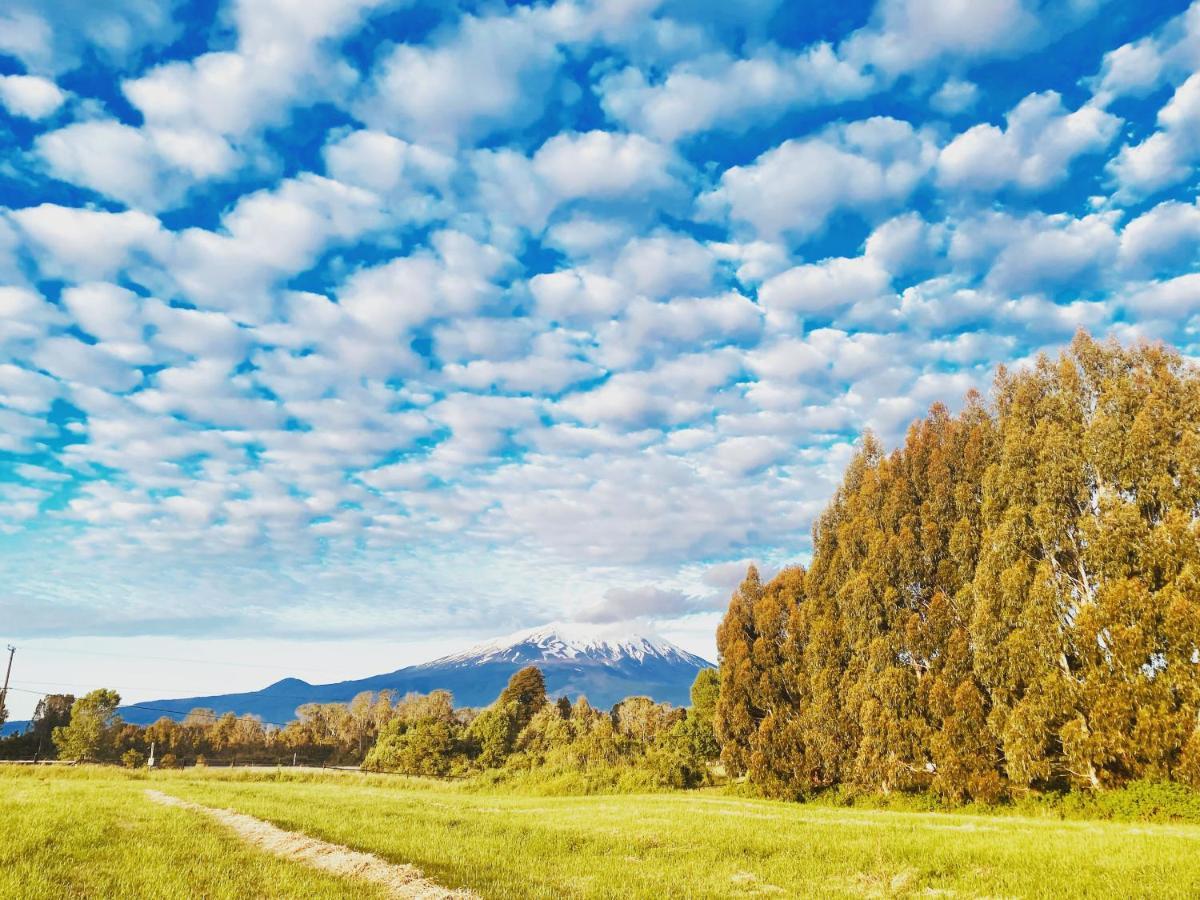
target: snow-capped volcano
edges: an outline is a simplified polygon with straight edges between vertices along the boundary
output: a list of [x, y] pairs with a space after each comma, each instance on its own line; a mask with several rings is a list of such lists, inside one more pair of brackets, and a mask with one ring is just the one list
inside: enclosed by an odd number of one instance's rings
[[451, 691], [457, 705], [481, 707], [493, 702], [515, 671], [534, 664], [543, 672], [550, 696], [586, 697], [593, 705], [604, 709], [629, 696], [641, 695], [683, 706], [689, 702], [689, 690], [699, 671], [712, 665], [661, 637], [632, 632], [625, 628], [555, 622], [480, 643], [461, 652], [385, 674], [333, 684], [315, 685], [289, 677], [256, 692], [152, 701], [120, 710], [127, 721], [145, 725], [166, 712], [180, 720], [191, 708], [200, 707], [218, 712], [253, 713], [269, 722], [284, 723], [293, 718], [296, 707], [308, 702], [347, 702], [360, 692], [389, 690], [400, 696], [410, 692], [427, 693], [438, 688]]
[[620, 626], [555, 622], [489, 640], [425, 665], [474, 665], [493, 662], [508, 662], [526, 665], [544, 662], [589, 660], [616, 663], [626, 660], [644, 661], [658, 660], [670, 663], [684, 663], [702, 668], [710, 665], [706, 661], [682, 649], [661, 636], [632, 632]]

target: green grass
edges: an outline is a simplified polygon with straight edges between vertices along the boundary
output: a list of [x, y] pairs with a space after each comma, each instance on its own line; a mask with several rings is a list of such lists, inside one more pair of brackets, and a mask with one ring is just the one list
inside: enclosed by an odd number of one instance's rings
[[[712, 792], [615, 796], [553, 797], [481, 792], [468, 785], [380, 776], [188, 771], [131, 779], [117, 771], [97, 769], [9, 775], [0, 766], [0, 803], [33, 787], [43, 792], [24, 814], [24, 850], [0, 854], [0, 894], [53, 865], [61, 885], [84, 870], [129, 867], [132, 852], [113, 847], [126, 828], [142, 834], [169, 827], [190, 849], [177, 853], [170, 839], [141, 850], [157, 877], [170, 886], [155, 894], [130, 881], [128, 890], [103, 890], [119, 882], [101, 881], [75, 893], [90, 896], [224, 896], [205, 870], [220, 868], [229, 879], [245, 877], [241, 896], [323, 896], [300, 881], [266, 878], [262, 860], [177, 810], [158, 809], [138, 799], [146, 785], [207, 805], [231, 808], [316, 837], [416, 865], [445, 886], [472, 888], [486, 897], [726, 897], [753, 896], [885, 897], [1200, 897], [1200, 825], [1061, 820], [1051, 815], [1024, 816], [895, 811], [779, 803]], [[64, 860], [54, 861], [55, 844], [38, 842], [28, 820], [39, 811], [57, 823], [49, 830], [72, 847]], [[18, 896], [60, 896], [43, 888]], [[102, 842], [88, 849], [85, 833], [95, 833]], [[357, 886], [342, 896], [364, 896]]]
[[248, 848], [230, 833], [201, 815], [152, 803], [144, 795], [145, 781], [129, 780], [116, 771], [99, 769], [73, 770], [0, 766], [0, 897], [36, 900], [43, 898], [186, 898], [330, 898], [383, 896], [364, 884], [349, 882]]

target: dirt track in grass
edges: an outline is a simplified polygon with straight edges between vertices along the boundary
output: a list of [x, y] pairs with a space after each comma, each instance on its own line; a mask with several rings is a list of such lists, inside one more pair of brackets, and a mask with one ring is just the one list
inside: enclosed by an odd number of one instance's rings
[[227, 810], [199, 805], [149, 788], [145, 794], [153, 801], [205, 814], [231, 829], [247, 843], [280, 857], [300, 862], [336, 875], [364, 880], [380, 885], [395, 897], [410, 900], [461, 900], [478, 896], [468, 891], [451, 891], [425, 879], [420, 870], [410, 865], [391, 863], [377, 856], [281, 829], [257, 818]]

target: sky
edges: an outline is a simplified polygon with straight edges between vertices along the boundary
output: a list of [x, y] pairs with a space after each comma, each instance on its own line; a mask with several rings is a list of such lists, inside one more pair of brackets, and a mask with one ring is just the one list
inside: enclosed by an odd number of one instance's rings
[[808, 559], [810, 530], [866, 428], [892, 446], [928, 407], [988, 386], [997, 365], [1023, 365], [1084, 329], [1124, 340], [1161, 339], [1199, 356], [1200, 4], [1090, 0], [888, 0], [810, 4], [755, 0], [571, 0], [513, 5], [389, 0], [7, 0], [0, 11], [0, 640], [18, 645], [9, 707], [21, 718], [44, 690], [117, 686], [127, 699], [258, 687], [286, 674], [323, 682], [380, 672], [546, 620], [636, 623], [714, 659], [713, 628], [749, 560], [768, 570]]

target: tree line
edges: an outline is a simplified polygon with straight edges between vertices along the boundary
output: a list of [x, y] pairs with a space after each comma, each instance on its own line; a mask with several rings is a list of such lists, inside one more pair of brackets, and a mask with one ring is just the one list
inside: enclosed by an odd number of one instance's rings
[[359, 765], [368, 770], [443, 777], [488, 773], [498, 779], [581, 775], [599, 783], [624, 782], [644, 786], [693, 787], [711, 779], [711, 766], [719, 752], [713, 727], [719, 679], [715, 669], [702, 670], [692, 688], [692, 708], [682, 709], [644, 697], [628, 697], [606, 712], [593, 708], [585, 698], [549, 700], [541, 671], [531, 666], [516, 672], [493, 704], [482, 710], [455, 707], [449, 691], [405, 695], [397, 701], [391, 691], [361, 693], [348, 703], [304, 704], [297, 709], [297, 719], [282, 727], [264, 724], [259, 717], [194, 709], [179, 721], [165, 716], [147, 727], [123, 722], [117, 710], [122, 698], [114, 691], [102, 688], [77, 699], [67, 695], [50, 695], [42, 701], [26, 733], [0, 741], [0, 758], [35, 758], [123, 764], [133, 768], [145, 766], [153, 746], [158, 766], [262, 764]]
[[885, 792], [929, 789], [950, 800], [990, 800], [1029, 789], [1105, 788], [1145, 777], [1200, 781], [1200, 374], [1174, 350], [1150, 344], [1128, 347], [1079, 335], [1057, 359], [1041, 357], [1027, 370], [997, 373], [990, 403], [972, 392], [957, 415], [938, 405], [909, 429], [903, 445], [890, 454], [868, 433], [830, 503], [814, 526], [811, 565], [786, 569], [764, 585], [754, 567], [737, 589], [719, 630], [720, 693], [715, 722], [724, 765], [769, 794], [793, 798], [838, 785]]
[[122, 700], [116, 691], [100, 689], [79, 698], [54, 693], [41, 700], [26, 732], [0, 740], [0, 759], [52, 759], [120, 763], [133, 767], [144, 765], [153, 747], [158, 765], [229, 764], [289, 764], [295, 761], [312, 765], [360, 764], [386, 724], [404, 708], [390, 691], [360, 693], [348, 703], [304, 704], [296, 709], [296, 718], [282, 727], [268, 724], [255, 715], [216, 714], [212, 709], [194, 708], [179, 721], [166, 716], [144, 727], [124, 722], [116, 711]]

